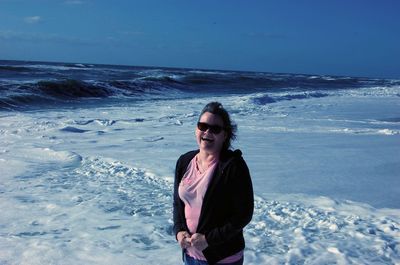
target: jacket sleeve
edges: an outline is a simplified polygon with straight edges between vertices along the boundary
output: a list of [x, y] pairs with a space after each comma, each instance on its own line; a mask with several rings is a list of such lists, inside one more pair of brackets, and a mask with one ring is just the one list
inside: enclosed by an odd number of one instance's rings
[[233, 213], [228, 220], [228, 222], [222, 226], [213, 229], [206, 234], [206, 239], [209, 246], [217, 245], [221, 244], [235, 236], [239, 233], [242, 233], [243, 228], [251, 221], [254, 207], [254, 200], [253, 189], [249, 170], [245, 162], [242, 158], [240, 158], [227, 168], [225, 173], [229, 174], [230, 200], [232, 204]]
[[181, 178], [181, 158], [177, 161], [176, 165], [175, 174], [174, 188], [173, 197], [173, 221], [174, 223], [173, 228], [175, 235], [176, 236], [179, 231], [184, 231], [186, 230], [185, 219], [184, 214], [183, 203], [179, 197], [178, 191], [179, 185]]

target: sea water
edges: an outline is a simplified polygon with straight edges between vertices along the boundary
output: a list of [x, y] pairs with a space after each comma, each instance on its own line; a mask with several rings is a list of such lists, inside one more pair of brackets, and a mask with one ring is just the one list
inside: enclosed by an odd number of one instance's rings
[[180, 154], [197, 148], [194, 136], [196, 122], [203, 106], [210, 101], [219, 101], [225, 106], [238, 126], [238, 137], [233, 146], [240, 149], [250, 169], [255, 193], [255, 211], [252, 221], [245, 229], [245, 264], [400, 264], [400, 81], [363, 78], [156, 68], [0, 61], [0, 264], [181, 264], [181, 255], [172, 230], [172, 195], [175, 164]]

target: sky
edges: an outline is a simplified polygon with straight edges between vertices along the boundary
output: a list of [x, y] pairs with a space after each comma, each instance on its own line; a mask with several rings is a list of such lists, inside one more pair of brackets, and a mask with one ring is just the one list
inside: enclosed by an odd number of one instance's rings
[[86, 63], [229, 70], [352, 76], [400, 79], [400, 0], [394, 0], [180, 0], [0, 0], [0, 60], [23, 60]]

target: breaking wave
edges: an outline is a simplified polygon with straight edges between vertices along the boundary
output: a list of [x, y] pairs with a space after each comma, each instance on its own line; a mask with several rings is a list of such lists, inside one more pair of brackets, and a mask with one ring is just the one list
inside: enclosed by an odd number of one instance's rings
[[[378, 86], [387, 87], [399, 85], [400, 81], [349, 77], [319, 76], [287, 74], [227, 71], [205, 71], [188, 69], [152, 68], [100, 65], [42, 63], [7, 61], [0, 61], [0, 110], [21, 110], [32, 108], [83, 103], [89, 100], [104, 101], [116, 99], [121, 101], [170, 99], [216, 95], [260, 93], [270, 93], [269, 95], [254, 99], [256, 103], [263, 105], [284, 100], [303, 99], [329, 96], [325, 91], [330, 91]], [[287, 92], [287, 95], [276, 95], [283, 92]]]

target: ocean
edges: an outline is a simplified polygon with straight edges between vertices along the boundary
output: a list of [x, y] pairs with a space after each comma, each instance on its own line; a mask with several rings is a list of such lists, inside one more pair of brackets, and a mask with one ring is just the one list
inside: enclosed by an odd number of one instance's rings
[[181, 254], [172, 231], [172, 192], [175, 163], [180, 154], [197, 148], [193, 132], [202, 107], [210, 101], [219, 101], [225, 106], [238, 126], [238, 137], [232, 146], [241, 150], [250, 169], [255, 193], [255, 211], [252, 222], [245, 229], [245, 264], [400, 264], [400, 80], [339, 76], [229, 71], [18, 61], [0, 61], [0, 264], [181, 264]]

